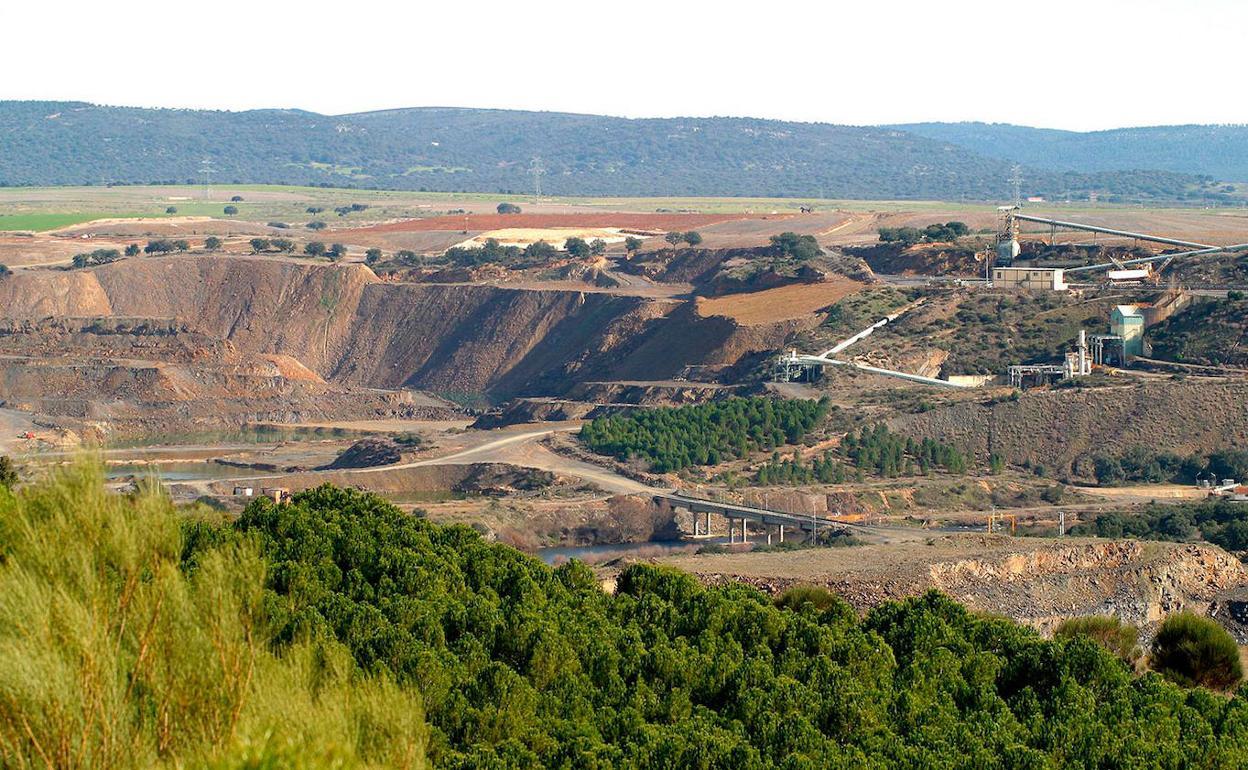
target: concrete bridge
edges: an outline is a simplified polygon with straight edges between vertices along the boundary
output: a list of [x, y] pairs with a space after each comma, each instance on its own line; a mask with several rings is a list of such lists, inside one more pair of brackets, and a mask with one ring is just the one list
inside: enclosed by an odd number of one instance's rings
[[778, 536], [779, 543], [784, 541], [786, 527], [813, 534], [831, 529], [852, 530], [861, 526], [824, 517], [801, 515], [775, 511], [749, 506], [690, 497], [673, 493], [661, 493], [653, 496], [656, 501], [662, 501], [675, 508], [688, 510], [694, 514], [694, 537], [709, 535], [711, 513], [727, 518], [730, 542], [748, 542], [749, 534], [748, 526], [751, 522], [760, 526], [769, 545], [774, 535]]

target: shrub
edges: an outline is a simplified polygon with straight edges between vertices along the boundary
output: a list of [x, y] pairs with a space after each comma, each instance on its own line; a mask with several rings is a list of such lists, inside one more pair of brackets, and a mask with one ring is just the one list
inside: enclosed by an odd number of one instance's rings
[[1099, 615], [1066, 619], [1056, 628], [1054, 634], [1055, 638], [1063, 639], [1086, 638], [1092, 640], [1116, 656], [1133, 669], [1137, 666], [1143, 653], [1138, 643], [1139, 639], [1138, 629], [1112, 616]]
[[18, 475], [11, 458], [5, 454], [0, 457], [0, 488], [9, 489], [13, 489], [16, 485], [18, 481]]
[[223, 540], [195, 551], [193, 564], [183, 562], [188, 537], [171, 502], [152, 486], [127, 497], [107, 492], [100, 469], [82, 464], [11, 496], [0, 492], [0, 545], [4, 553], [0, 574], [0, 752], [5, 767], [105, 767], [121, 769], [159, 767], [313, 767], [333, 756], [333, 765], [422, 767], [427, 733], [420, 702], [411, 689], [402, 689], [387, 677], [363, 675], [345, 646], [329, 639], [294, 643], [278, 654], [269, 649], [265, 628], [264, 561], [253, 544]]
[[1244, 677], [1237, 644], [1230, 634], [1215, 621], [1187, 612], [1166, 617], [1153, 641], [1149, 663], [1150, 667], [1172, 681], [1184, 687], [1202, 686], [1222, 690], [1230, 690], [1239, 684]]
[[786, 590], [774, 599], [774, 603], [778, 608], [799, 611], [809, 606], [820, 613], [839, 603], [838, 597], [826, 588], [812, 585], [796, 585]]

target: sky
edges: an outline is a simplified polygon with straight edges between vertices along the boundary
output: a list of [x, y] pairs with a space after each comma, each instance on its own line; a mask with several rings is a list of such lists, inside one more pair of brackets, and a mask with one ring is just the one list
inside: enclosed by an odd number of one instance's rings
[[220, 3], [139, 0], [0, 2], [0, 99], [78, 100], [111, 105], [223, 109], [296, 108], [331, 114], [417, 106], [455, 106], [560, 111], [636, 117], [742, 116], [861, 125], [925, 121], [989, 121], [1078, 130], [1183, 123], [1248, 123], [1248, 100], [1239, 98], [1248, 51], [1248, 0], [1052, 0], [1008, 3], [973, 0], [858, 0], [851, 2], [630, 0], [626, 2], [361, 0], [254, 0]]

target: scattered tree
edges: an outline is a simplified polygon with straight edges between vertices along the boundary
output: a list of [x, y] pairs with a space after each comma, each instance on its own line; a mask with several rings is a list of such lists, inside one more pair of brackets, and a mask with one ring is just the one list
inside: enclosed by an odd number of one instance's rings
[[304, 246], [304, 254], [311, 257], [318, 257], [326, 254], [326, 247], [324, 243], [319, 241], [311, 241]]
[[374, 247], [372, 248], [368, 248], [365, 252], [365, 263], [370, 266], [378, 264], [383, 259], [383, 251], [379, 248]]
[[222, 248], [223, 244], [222, 239], [216, 236], [208, 236], [204, 242], [204, 247], [206, 251], [213, 252]]
[[793, 232], [785, 232], [770, 238], [771, 246], [778, 251], [780, 255], [800, 261], [805, 261], [820, 256], [822, 251], [815, 238], [810, 235], [799, 235]]
[[326, 223], [318, 220], [307, 223], [306, 228], [316, 231], [322, 230], [326, 228]]
[[166, 214], [176, 214], [178, 210], [175, 206], [170, 206], [166, 208]]
[[234, 203], [243, 202], [244, 198], [240, 195], [235, 195], [230, 198], [230, 201]]
[[528, 245], [523, 249], [522, 256], [527, 259], [534, 261], [543, 261], [551, 259], [558, 255], [558, 250], [552, 245], [543, 240], [539, 240]]
[[250, 239], [249, 244], [251, 247], [253, 255], [270, 250], [271, 243], [269, 239], [260, 237], [257, 237]]
[[346, 256], [348, 250], [344, 244], [339, 243], [335, 243], [331, 245], [326, 253], [331, 261], [337, 261]]
[[271, 241], [271, 247], [281, 253], [292, 253], [297, 249], [295, 242], [292, 240], [284, 238], [276, 238]]
[[584, 239], [577, 237], [570, 237], [565, 241], [564, 250], [571, 256], [577, 258], [584, 258], [590, 256], [591, 252], [590, 246]]
[[126, 246], [124, 250], [124, 255], [127, 257], [137, 257], [142, 251], [141, 247], [137, 244], [132, 243]]
[[1004, 456], [998, 453], [994, 453], [990, 455], [989, 462], [989, 470], [992, 475], [999, 475], [1004, 472], [1006, 465], [1006, 461]]
[[682, 240], [691, 247], [694, 247], [702, 243], [703, 239], [699, 232], [694, 231], [690, 231], [683, 234]]
[[607, 245], [604, 240], [599, 238], [593, 240], [589, 243], [590, 253], [595, 256], [600, 256], [606, 253]]
[[506, 215], [515, 214], [521, 214], [521, 208], [515, 204], [507, 202], [499, 203], [496, 210], [498, 214]]
[[684, 234], [677, 232], [670, 232], [664, 235], [664, 240], [674, 248], [684, 241]]
[[118, 249], [105, 249], [101, 248], [88, 253], [81, 253], [74, 256], [71, 262], [73, 267], [80, 268], [91, 266], [108, 264], [121, 258], [122, 254]]
[[626, 251], [631, 254], [639, 250], [645, 242], [640, 238], [632, 236], [627, 236], [624, 242], [624, 246]]
[[231, 205], [228, 205], [223, 208], [223, 213], [228, 216], [238, 215], [239, 209], [235, 206]]

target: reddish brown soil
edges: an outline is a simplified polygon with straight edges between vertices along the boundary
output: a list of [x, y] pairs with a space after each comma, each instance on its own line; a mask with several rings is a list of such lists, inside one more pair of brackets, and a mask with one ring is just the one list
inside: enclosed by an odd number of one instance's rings
[[536, 214], [516, 214], [508, 215], [486, 214], [454, 215], [414, 219], [353, 229], [356, 232], [465, 231], [483, 231], [507, 228], [598, 227], [628, 228], [651, 231], [666, 231], [692, 229], [730, 221], [763, 217], [740, 214], [678, 214], [603, 212], [599, 213]]

